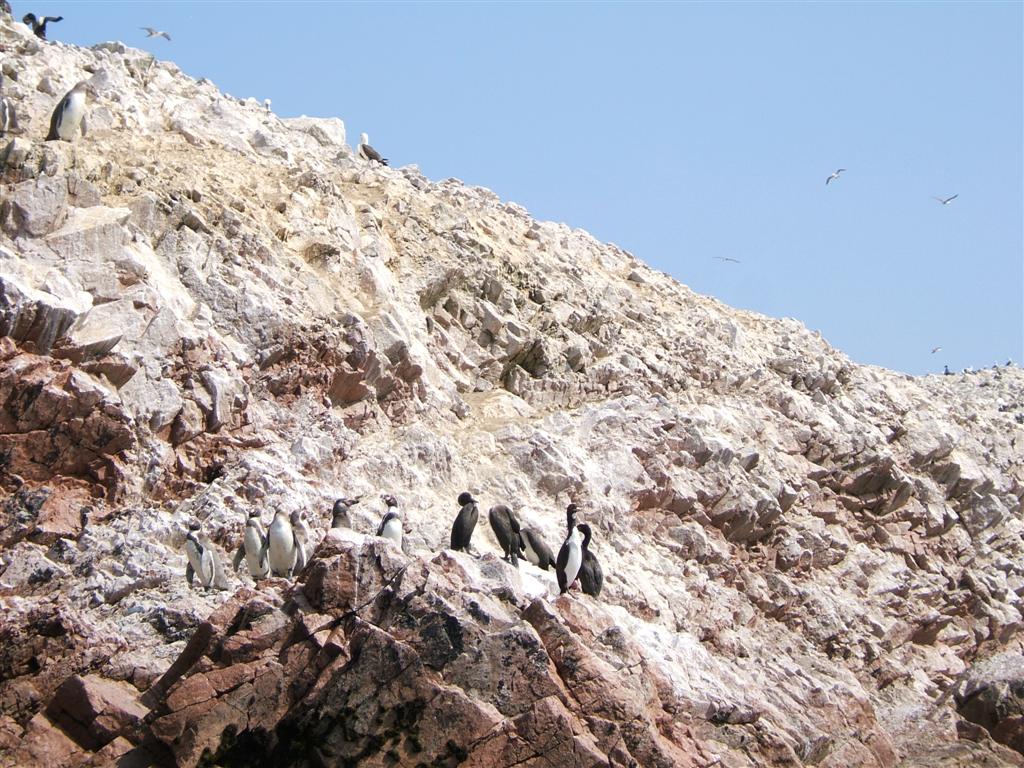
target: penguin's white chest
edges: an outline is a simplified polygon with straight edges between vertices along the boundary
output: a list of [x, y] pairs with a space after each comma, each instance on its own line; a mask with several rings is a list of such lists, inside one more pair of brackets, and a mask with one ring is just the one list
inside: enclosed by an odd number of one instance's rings
[[247, 526], [244, 539], [246, 563], [250, 573], [253, 577], [260, 578], [267, 574], [268, 568], [266, 560], [261, 560], [261, 552], [263, 545], [263, 535], [262, 531], [253, 526]]
[[569, 551], [565, 569], [565, 577], [567, 589], [575, 581], [578, 575], [582, 561], [582, 550], [579, 543], [574, 537], [570, 542], [569, 547]]
[[58, 122], [57, 133], [62, 140], [71, 141], [75, 138], [79, 131], [82, 119], [85, 113], [85, 97], [83, 93], [76, 92], [71, 94]]
[[523, 536], [521, 539], [525, 546], [525, 555], [528, 561], [535, 565], [539, 565], [540, 561], [540, 558], [531, 545], [529, 537]]
[[382, 536], [394, 542], [400, 549], [402, 545], [403, 527], [400, 519], [396, 517], [391, 519], [385, 523], [382, 533]]
[[268, 558], [270, 568], [276, 572], [286, 572], [291, 570], [295, 563], [297, 554], [293, 532], [290, 524], [286, 522], [280, 523], [276, 520], [271, 524], [268, 534]]

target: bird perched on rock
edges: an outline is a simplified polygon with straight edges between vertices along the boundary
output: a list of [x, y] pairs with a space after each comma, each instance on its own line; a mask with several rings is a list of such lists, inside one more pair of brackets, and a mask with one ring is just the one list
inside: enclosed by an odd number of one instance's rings
[[[581, 588], [585, 593], [595, 597], [599, 596], [603, 588], [603, 570], [597, 558], [589, 548], [592, 533], [590, 527], [586, 526], [586, 536], [582, 546], [582, 560], [579, 570], [578, 576]], [[568, 528], [570, 535], [577, 526], [576, 521], [578, 513], [578, 508], [576, 504], [572, 503], [567, 506], [566, 512]]]
[[460, 506], [460, 511], [452, 525], [450, 544], [452, 550], [468, 551], [472, 535], [478, 520], [479, 513], [477, 502], [469, 492], [463, 492], [457, 497], [457, 502]]
[[297, 510], [291, 513], [290, 519], [298, 553], [297, 557], [302, 564], [297, 563], [294, 572], [300, 571], [311, 558], [313, 549], [312, 536], [307, 520], [306, 512], [303, 510]]
[[55, 17], [43, 16], [38, 18], [32, 13], [27, 13], [22, 20], [25, 24], [29, 26], [37, 37], [44, 40], [46, 39], [46, 26], [48, 22], [59, 22], [63, 20], [62, 16]]
[[303, 557], [302, 548], [298, 545], [292, 525], [288, 515], [282, 509], [277, 509], [267, 534], [267, 540], [261, 556], [268, 558], [268, 564], [272, 575], [290, 577], [294, 571], [300, 570], [305, 564]]
[[266, 533], [262, 525], [259, 510], [250, 510], [246, 523], [243, 540], [235, 554], [232, 565], [236, 571], [244, 557], [250, 574], [255, 580], [266, 577], [269, 571], [269, 567], [266, 555]]
[[171, 38], [168, 33], [156, 29], [151, 27], [141, 27], [141, 29], [147, 33], [147, 38], [157, 37], [161, 37], [165, 39], [169, 42]]
[[340, 498], [335, 501], [332, 512], [332, 517], [331, 528], [351, 527], [351, 521], [349, 515], [350, 508], [359, 502], [359, 497], [354, 499]]
[[511, 508], [503, 504], [491, 506], [488, 514], [489, 522], [497, 540], [503, 551], [503, 558], [518, 568], [519, 551], [522, 545], [520, 537], [521, 530], [519, 522]]
[[398, 500], [392, 495], [387, 495], [382, 498], [386, 506], [386, 511], [378, 527], [376, 535], [390, 540], [395, 543], [400, 550], [402, 549], [403, 526], [398, 507]]
[[527, 527], [520, 528], [521, 550], [526, 559], [543, 570], [547, 570], [555, 565], [555, 559], [551, 550], [537, 532]]
[[358, 155], [363, 159], [369, 161], [375, 161], [386, 166], [388, 165], [388, 160], [380, 155], [368, 142], [368, 133], [361, 133], [360, 142], [358, 149]]
[[60, 139], [66, 141], [73, 141], [78, 132], [84, 137], [87, 131], [85, 115], [87, 94], [95, 94], [94, 88], [86, 81], [81, 81], [74, 86], [60, 101], [51, 116], [49, 133], [46, 138], [47, 141]]
[[189, 532], [186, 537], [185, 551], [188, 562], [186, 567], [185, 576], [189, 586], [193, 586], [194, 579], [198, 578], [200, 585], [206, 588], [228, 589], [228, 584], [218, 556], [212, 544], [206, 536], [201, 533], [201, 525], [197, 520], [189, 523]]
[[584, 542], [589, 543], [590, 529], [586, 524], [575, 525], [561, 547], [556, 562], [556, 576], [561, 594], [565, 594], [577, 579], [582, 562]]
[[4, 136], [9, 131], [18, 127], [16, 114], [12, 102], [4, 94], [4, 76], [0, 72], [0, 136]]
[[846, 169], [842, 168], [839, 168], [827, 177], [826, 182], [826, 187], [831, 181], [839, 179], [841, 173], [845, 172]]

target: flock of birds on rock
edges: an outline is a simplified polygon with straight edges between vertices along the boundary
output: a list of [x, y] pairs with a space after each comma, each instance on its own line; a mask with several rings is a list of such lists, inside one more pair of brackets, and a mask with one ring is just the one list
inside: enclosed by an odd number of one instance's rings
[[[503, 552], [503, 560], [518, 568], [518, 561], [523, 558], [544, 571], [554, 568], [560, 592], [565, 595], [577, 581], [585, 594], [598, 598], [603, 588], [603, 571], [597, 558], [590, 549], [593, 533], [589, 525], [577, 521], [580, 509], [574, 502], [566, 507], [567, 535], [556, 558], [537, 531], [521, 525], [513, 510], [505, 504], [494, 505], [488, 512], [488, 521]], [[310, 560], [313, 551], [312, 534], [305, 511], [294, 511], [289, 515], [278, 507], [268, 528], [264, 529], [260, 511], [252, 510], [248, 515], [242, 540], [233, 557], [232, 570], [237, 570], [244, 561], [250, 576], [256, 580], [272, 577], [290, 578], [302, 570]], [[228, 581], [214, 546], [202, 532], [200, 522], [191, 520], [185, 543], [187, 562], [185, 574], [188, 585], [194, 586], [196, 579], [203, 588], [229, 589]], [[451, 528], [450, 549], [472, 554], [470, 543], [479, 518], [478, 501], [468, 492], [462, 492], [457, 499], [459, 510]], [[375, 533], [401, 549], [405, 528], [396, 498], [391, 494], [380, 497], [386, 508]], [[361, 499], [339, 498], [333, 506], [331, 528], [351, 528], [349, 510]]]

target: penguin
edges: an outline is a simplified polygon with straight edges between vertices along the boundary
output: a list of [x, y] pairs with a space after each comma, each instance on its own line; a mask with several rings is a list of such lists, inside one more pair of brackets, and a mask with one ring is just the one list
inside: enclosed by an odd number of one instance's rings
[[267, 537], [260, 519], [260, 512], [256, 510], [251, 510], [246, 522], [243, 540], [235, 554], [231, 568], [236, 571], [244, 557], [251, 577], [255, 579], [261, 579], [267, 576], [269, 569], [265, 551]]
[[313, 549], [311, 530], [308, 525], [306, 511], [293, 511], [290, 518], [297, 551], [297, 560], [294, 572], [300, 571], [311, 558]]
[[491, 507], [488, 514], [489, 521], [496, 538], [504, 553], [503, 559], [518, 568], [518, 561], [521, 544], [519, 522], [512, 510], [506, 505], [500, 504]]
[[23, 17], [22, 21], [32, 29], [36, 37], [46, 40], [46, 26], [48, 22], [59, 22], [63, 20], [62, 16], [55, 17], [43, 16], [39, 19], [32, 13], [28, 13]]
[[185, 551], [188, 562], [186, 567], [185, 576], [189, 586], [193, 586], [194, 578], [198, 576], [199, 582], [204, 588], [228, 589], [228, 584], [215, 549], [209, 539], [201, 533], [201, 526], [196, 520], [189, 523], [189, 532], [186, 537]]
[[331, 528], [351, 527], [351, 521], [349, 517], [349, 509], [359, 501], [358, 496], [356, 499], [340, 498], [336, 500], [333, 507], [332, 516]]
[[51, 116], [49, 132], [46, 138], [47, 141], [60, 139], [66, 141], [73, 141], [79, 131], [83, 137], [87, 134], [86, 113], [87, 95], [95, 95], [95, 91], [88, 81], [81, 81], [74, 86], [60, 101]]
[[387, 495], [383, 497], [386, 506], [386, 511], [377, 529], [376, 535], [390, 540], [396, 544], [399, 550], [402, 550], [403, 524], [398, 509], [398, 503], [396, 498], [392, 495]]
[[462, 492], [456, 502], [462, 507], [452, 526], [450, 544], [452, 550], [468, 551], [472, 534], [477, 523], [479, 514], [477, 502], [469, 492]]
[[603, 585], [603, 570], [595, 555], [590, 550], [591, 534], [589, 526], [581, 525], [581, 529], [586, 529], [582, 546], [582, 561], [578, 576], [581, 588], [584, 593], [596, 598], [600, 595]]
[[533, 564], [546, 571], [555, 565], [555, 558], [549, 547], [538, 534], [530, 528], [525, 527], [520, 529], [521, 550], [526, 559]]
[[369, 161], [375, 161], [386, 166], [388, 165], [388, 160], [380, 155], [368, 142], [368, 133], [361, 133], [360, 142], [358, 149], [358, 154], [360, 158]]
[[288, 515], [282, 509], [277, 509], [268, 531], [266, 542], [260, 557], [267, 557], [272, 575], [290, 577], [293, 571], [300, 569], [305, 564], [298, 561], [301, 549], [297, 544], [291, 522]]
[[589, 527], [584, 524], [575, 526], [562, 545], [556, 561], [556, 576], [561, 594], [565, 594], [576, 580], [582, 563], [582, 537], [589, 537]]
[[17, 117], [12, 102], [3, 94], [4, 76], [0, 72], [0, 137], [6, 135], [10, 130], [18, 128]]

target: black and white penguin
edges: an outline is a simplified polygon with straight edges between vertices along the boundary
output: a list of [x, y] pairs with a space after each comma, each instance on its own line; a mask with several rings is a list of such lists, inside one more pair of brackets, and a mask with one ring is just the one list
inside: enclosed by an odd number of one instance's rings
[[189, 524], [189, 532], [186, 537], [185, 546], [185, 551], [188, 562], [186, 567], [185, 576], [189, 586], [193, 586], [194, 579], [198, 578], [200, 585], [206, 588], [221, 589], [228, 589], [228, 584], [215, 549], [207, 537], [201, 533], [201, 525], [194, 521]]
[[3, 93], [4, 77], [0, 72], [0, 137], [6, 135], [9, 131], [18, 127], [16, 114], [12, 102]]
[[380, 155], [368, 142], [368, 134], [364, 132], [360, 137], [360, 143], [358, 147], [358, 154], [360, 158], [369, 161], [375, 161], [386, 166], [388, 165], [388, 160]]
[[264, 550], [264, 554], [268, 559], [268, 564], [272, 575], [290, 577], [293, 572], [302, 568], [305, 563], [300, 560], [301, 549], [297, 544], [291, 522], [288, 515], [282, 509], [277, 509], [267, 534], [267, 540]]
[[460, 511], [453, 524], [451, 531], [451, 549], [455, 550], [468, 551], [472, 535], [478, 520], [479, 514], [477, 502], [469, 492], [464, 492], [459, 495], [457, 502], [460, 506]]
[[85, 115], [86, 111], [86, 98], [88, 93], [96, 93], [88, 81], [81, 81], [74, 86], [60, 101], [51, 116], [49, 132], [46, 138], [47, 141], [60, 139], [66, 141], [73, 141], [79, 132], [84, 137], [87, 131]]
[[518, 568], [519, 551], [521, 546], [520, 531], [520, 523], [509, 506], [502, 504], [491, 506], [488, 515], [489, 521], [496, 538], [504, 553], [503, 558]]
[[551, 550], [538, 533], [528, 527], [520, 528], [521, 550], [523, 555], [530, 562], [543, 570], [547, 570], [555, 565], [555, 559]]
[[556, 561], [556, 576], [561, 594], [565, 594], [576, 580], [582, 563], [583, 552], [582, 541], [585, 536], [589, 541], [589, 527], [583, 524], [574, 527], [562, 545]]
[[247, 519], [243, 539], [233, 559], [232, 567], [236, 572], [244, 557], [251, 577], [255, 579], [265, 578], [269, 571], [269, 565], [265, 554], [266, 534], [260, 519], [260, 511], [251, 509]]
[[397, 499], [392, 495], [388, 495], [383, 497], [386, 507], [386, 511], [378, 527], [376, 535], [390, 540], [395, 543], [399, 550], [402, 550], [403, 524], [399, 511]]
[[22, 21], [32, 29], [36, 37], [46, 40], [46, 26], [48, 22], [60, 22], [64, 18], [61, 16], [55, 17], [43, 16], [38, 18], [32, 13], [28, 13], [23, 17]]
[[351, 527], [351, 521], [349, 515], [349, 511], [351, 507], [358, 503], [359, 497], [355, 499], [341, 498], [335, 501], [332, 512], [332, 517], [331, 528]]
[[311, 530], [308, 525], [306, 513], [304, 510], [298, 510], [291, 513], [290, 519], [297, 550], [297, 562], [294, 572], [300, 571], [311, 558], [313, 549]]

